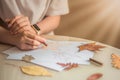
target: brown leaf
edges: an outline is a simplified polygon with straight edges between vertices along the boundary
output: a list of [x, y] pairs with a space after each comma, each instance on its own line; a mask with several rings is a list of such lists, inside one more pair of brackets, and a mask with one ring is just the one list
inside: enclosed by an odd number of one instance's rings
[[66, 67], [65, 70], [69, 70], [73, 68], [77, 68], [79, 64], [75, 63], [56, 63], [59, 65], [63, 67]]
[[103, 76], [101, 73], [96, 73], [94, 74], [93, 74], [86, 79], [88, 80], [97, 80]]
[[100, 45], [96, 45], [96, 43], [90, 43], [88, 44], [87, 44], [79, 46], [79, 49], [80, 51], [85, 50], [95, 51], [99, 51], [101, 49], [99, 48], [104, 48], [105, 46]]
[[36, 58], [32, 57], [32, 55], [24, 55], [26, 56], [22, 57], [22, 60], [25, 61], [29, 62], [34, 59]]

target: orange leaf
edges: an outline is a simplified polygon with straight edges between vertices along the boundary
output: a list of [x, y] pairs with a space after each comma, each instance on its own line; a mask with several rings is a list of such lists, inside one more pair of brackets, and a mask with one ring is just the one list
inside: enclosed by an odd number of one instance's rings
[[112, 63], [113, 67], [120, 69], [120, 56], [116, 54], [113, 54], [111, 55], [112, 59]]
[[90, 43], [88, 44], [87, 44], [79, 46], [79, 49], [80, 51], [85, 50], [95, 51], [99, 51], [101, 47], [102, 48], [106, 47], [101, 45], [97, 45], [94, 43]]
[[75, 63], [56, 63], [59, 65], [66, 68], [64, 69], [66, 70], [70, 70], [70, 69], [78, 67], [79, 64]]

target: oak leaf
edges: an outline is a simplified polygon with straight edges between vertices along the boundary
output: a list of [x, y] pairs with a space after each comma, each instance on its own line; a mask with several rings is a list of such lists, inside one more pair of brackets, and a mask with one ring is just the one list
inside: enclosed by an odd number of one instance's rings
[[79, 51], [86, 50], [95, 51], [99, 51], [101, 49], [99, 48], [104, 48], [105, 46], [100, 45], [96, 45], [96, 43], [90, 43], [86, 44], [79, 46]]

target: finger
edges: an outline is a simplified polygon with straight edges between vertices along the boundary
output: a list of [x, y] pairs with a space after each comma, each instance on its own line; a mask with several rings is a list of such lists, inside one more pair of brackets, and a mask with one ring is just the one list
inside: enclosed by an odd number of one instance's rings
[[27, 32], [29, 32], [31, 34], [35, 34], [36, 36], [36, 32], [28, 27], [24, 27], [20, 28], [18, 31], [17, 30], [15, 34], [20, 34], [24, 35], [24, 31]]
[[11, 32], [14, 32], [15, 29], [21, 27], [21, 24], [24, 23], [26, 24], [24, 25], [30, 25], [30, 23], [26, 17], [22, 16], [18, 18], [17, 18], [12, 25], [12, 27], [10, 29]]
[[40, 44], [41, 43], [36, 40], [31, 39], [27, 37], [25, 37], [25, 43], [26, 43], [33, 46], [39, 46]]
[[15, 20], [16, 24], [19, 24], [23, 22], [29, 22], [26, 24], [30, 24], [28, 17], [23, 16], [21, 17], [17, 19], [16, 18], [16, 22]]
[[8, 27], [12, 27], [13, 24], [16, 20], [17, 19], [23, 16], [24, 15], [21, 15], [17, 16], [9, 22]]
[[31, 50], [39, 48], [37, 47], [39, 46], [28, 45], [30, 44], [25, 44], [21, 47], [20, 48], [20, 49], [25, 50]]
[[6, 19], [5, 21], [8, 25], [10, 23], [11, 19]]
[[38, 41], [42, 43], [47, 41], [46, 40], [46, 39], [34, 34], [27, 33], [26, 35], [30, 38]]
[[[20, 34], [19, 33], [23, 35], [25, 35], [23, 34], [29, 31], [30, 32], [29, 30], [29, 26], [25, 26], [20, 28], [16, 31], [16, 34]], [[32, 32], [31, 31], [31, 33], [32, 33]]]
[[30, 27], [31, 26], [29, 21], [28, 18], [29, 17], [20, 17], [22, 18], [18, 18], [13, 25], [12, 29], [11, 27], [11, 32], [13, 32], [13, 34], [18, 33], [16, 31], [18, 30], [22, 27], [26, 26]]
[[[13, 26], [11, 30], [13, 33], [17, 33], [19, 29], [24, 28], [25, 30], [29, 29], [30, 25], [29, 23], [25, 21], [26, 22], [23, 22], [17, 25], [16, 24], [16, 28], [14, 25], [14, 28]], [[18, 27], [18, 25], [19, 25], [19, 26]]]
[[12, 25], [15, 26], [22, 26], [22, 23], [26, 25], [30, 25], [30, 23], [28, 17], [23, 17], [25, 16], [21, 17], [17, 19], [16, 20], [14, 24]]

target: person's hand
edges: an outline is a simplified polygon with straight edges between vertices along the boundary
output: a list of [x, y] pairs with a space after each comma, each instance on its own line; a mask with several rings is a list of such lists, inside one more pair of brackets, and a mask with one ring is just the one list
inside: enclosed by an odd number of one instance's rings
[[18, 35], [19, 34], [15, 35], [16, 40], [15, 41], [15, 47], [16, 45], [19, 49], [24, 50], [29, 50], [38, 48], [41, 44], [45, 42], [45, 38], [43, 38], [37, 35], [33, 34], [32, 35], [29, 31], [26, 31], [22, 32], [22, 33]]
[[6, 21], [8, 24], [8, 26], [10, 30], [11, 34], [16, 34], [21, 33], [27, 30], [33, 33], [33, 34], [37, 34], [36, 33], [33, 28], [32, 28], [29, 20], [27, 16], [20, 15], [18, 16], [14, 17], [16, 18], [10, 19], [6, 19]]

